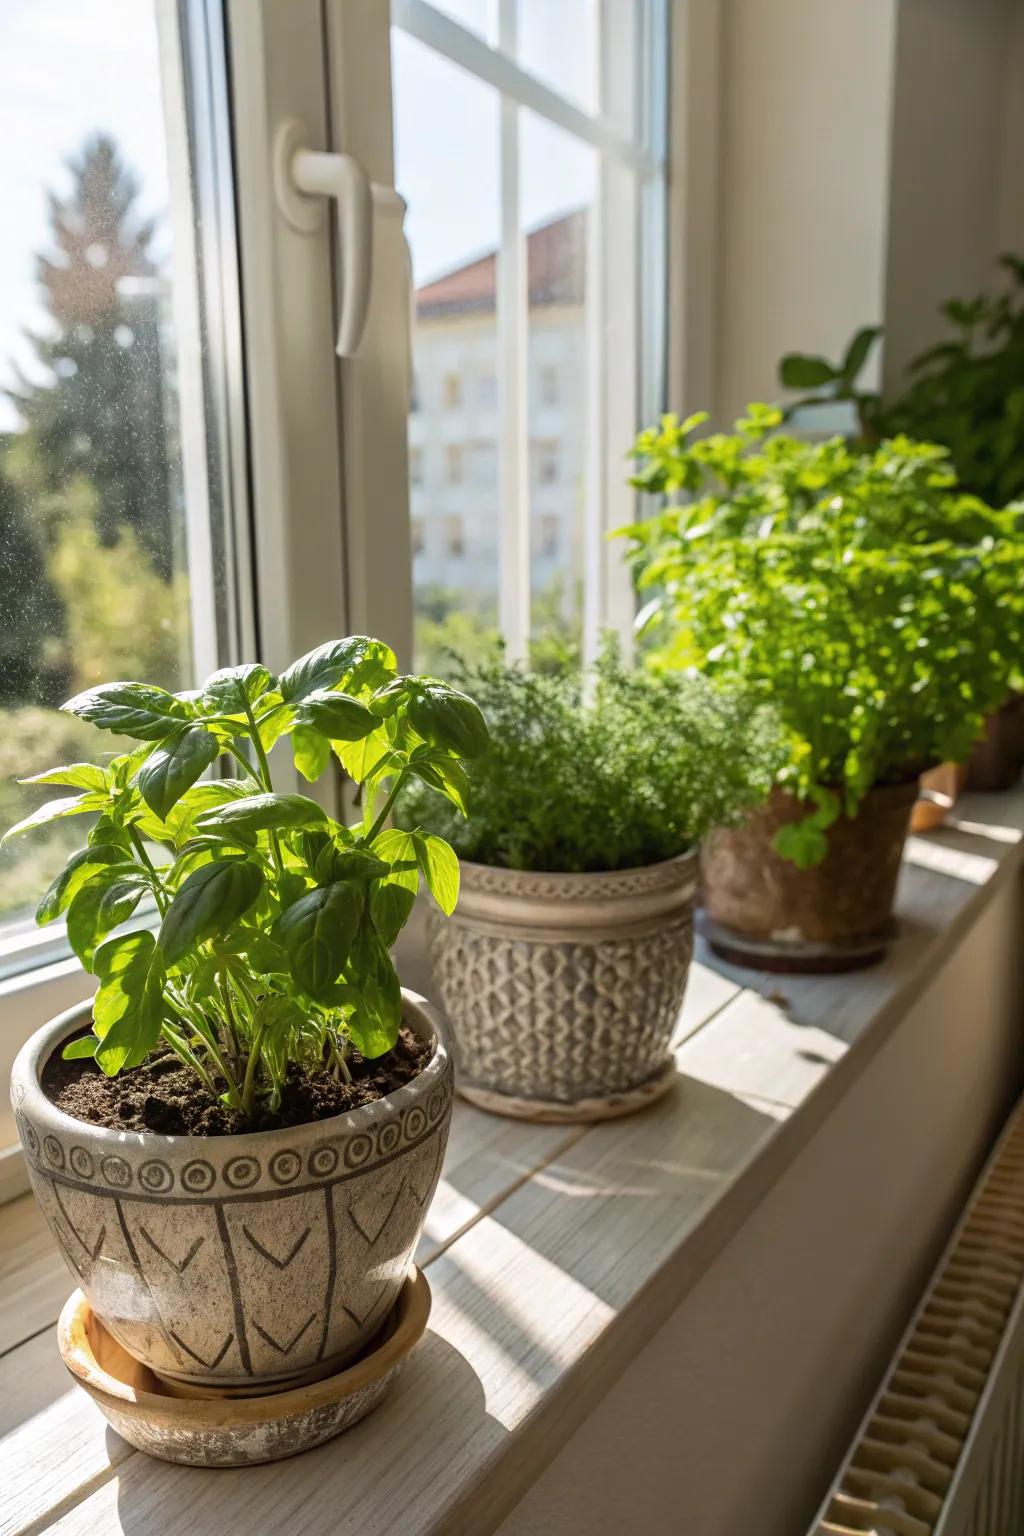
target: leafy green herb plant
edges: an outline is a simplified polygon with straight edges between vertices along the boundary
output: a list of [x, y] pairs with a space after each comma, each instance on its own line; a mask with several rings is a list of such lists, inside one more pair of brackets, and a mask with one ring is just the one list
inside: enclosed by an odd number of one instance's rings
[[958, 492], [945, 450], [899, 437], [860, 454], [838, 437], [814, 444], [779, 432], [780, 411], [755, 404], [733, 433], [694, 437], [706, 416], [666, 417], [637, 439], [637, 486], [676, 502], [626, 531], [639, 584], [654, 594], [644, 613], [654, 664], [672, 670], [696, 665], [716, 683], [740, 686], [779, 710], [788, 742], [779, 784], [813, 803], [812, 813], [780, 832], [777, 849], [803, 866], [818, 863], [827, 850], [826, 830], [843, 808], [852, 816], [871, 785], [909, 779], [940, 760], [965, 760], [985, 713], [1002, 703], [1024, 639], [1020, 574], [1024, 551], [1018, 515]]
[[469, 861], [521, 870], [587, 872], [646, 866], [676, 856], [695, 844], [711, 826], [728, 822], [765, 797], [779, 763], [779, 735], [769, 712], [728, 690], [714, 691], [699, 677], [662, 676], [624, 665], [610, 640], [590, 676], [568, 667], [555, 674], [532, 673], [501, 660], [464, 662], [452, 673], [460, 686], [478, 700], [487, 717], [491, 736], [489, 749], [471, 765], [471, 794], [468, 817], [459, 819], [452, 804], [423, 781], [409, 783], [399, 799], [397, 817], [404, 828], [427, 827]]
[[[351, 1046], [370, 1059], [392, 1048], [400, 1026], [400, 987], [389, 951], [410, 912], [422, 879], [446, 914], [455, 908], [459, 883], [458, 860], [446, 842], [428, 830], [387, 826], [401, 786], [416, 778], [463, 810], [467, 784], [464, 761], [484, 751], [488, 737], [482, 714], [470, 698], [436, 679], [398, 675], [395, 656], [380, 640], [352, 636], [320, 646], [276, 677], [259, 664], [217, 671], [199, 690], [176, 694], [139, 682], [112, 682], [78, 695], [63, 706], [68, 713], [141, 743], [132, 753], [55, 769], [26, 781], [75, 791], [48, 802], [5, 834], [10, 839], [66, 816], [95, 814], [86, 846], [72, 856], [37, 906], [37, 921], [46, 924], [65, 914], [69, 941], [84, 965], [99, 978], [92, 1034], [68, 1045], [65, 1057], [92, 1056], [108, 1076], [140, 1064], [155, 1050], [171, 1051], [231, 1107], [251, 1119], [258, 1104], [276, 1109], [290, 1062], [345, 1078]], [[297, 768], [312, 782], [335, 756], [362, 789], [362, 820], [346, 827], [305, 794], [275, 792], [267, 755], [276, 742], [289, 735]], [[159, 927], [123, 928], [145, 898], [155, 905]], [[223, 757], [232, 760], [236, 776], [204, 779], [203, 774]]]
[[868, 326], [856, 332], [842, 359], [834, 363], [821, 356], [792, 353], [780, 362], [780, 380], [785, 387], [808, 392], [790, 410], [847, 400], [858, 413], [862, 441], [868, 445], [899, 434], [941, 444], [948, 448], [960, 485], [998, 507], [1024, 495], [1024, 259], [1008, 255], [1000, 259], [1013, 284], [1007, 291], [966, 300], [950, 299], [939, 308], [952, 333], [913, 359], [904, 388], [885, 400], [857, 382], [882, 329]]

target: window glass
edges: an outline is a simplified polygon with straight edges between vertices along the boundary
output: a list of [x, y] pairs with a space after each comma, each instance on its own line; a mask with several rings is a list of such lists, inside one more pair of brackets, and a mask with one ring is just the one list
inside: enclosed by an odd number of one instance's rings
[[522, 67], [587, 111], [596, 112], [598, 107], [598, 0], [517, 0], [517, 58]]
[[[170, 215], [169, 156], [188, 152], [166, 129], [155, 5], [141, 0], [6, 0], [0, 56], [0, 174], [5, 212], [0, 262], [0, 821], [5, 827], [62, 790], [17, 788], [13, 778], [123, 746], [56, 709], [69, 694], [107, 680], [140, 677], [176, 690], [192, 685], [193, 639], [175, 335], [174, 240], [192, 238], [191, 219], [176, 226]], [[9, 948], [24, 928], [35, 898], [86, 830], [73, 816], [0, 851], [0, 947]]]
[[416, 288], [414, 347], [419, 409], [410, 416], [410, 451], [423, 470], [411, 488], [411, 513], [423, 529], [413, 567], [416, 666], [441, 670], [446, 648], [475, 651], [493, 644], [497, 623], [499, 570], [495, 501], [474, 496], [463, 446], [482, 428], [493, 434], [496, 399], [496, 253], [498, 242], [498, 96], [492, 89], [396, 29], [392, 47], [395, 118], [396, 185], [408, 202], [407, 226]]

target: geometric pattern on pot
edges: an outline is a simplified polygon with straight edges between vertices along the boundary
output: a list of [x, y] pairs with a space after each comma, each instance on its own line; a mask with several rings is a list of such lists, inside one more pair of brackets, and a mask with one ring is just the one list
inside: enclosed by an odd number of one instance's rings
[[592, 940], [518, 936], [515, 929], [463, 919], [459, 910], [451, 920], [430, 915], [430, 950], [433, 990], [451, 1025], [460, 1080], [468, 1085], [511, 1096], [566, 1102], [624, 1092], [649, 1080], [663, 1067], [681, 1007], [693, 948], [692, 912], [689, 906], [662, 919], [659, 927], [640, 935]]
[[[45, 1062], [56, 1042], [49, 1041], [15, 1066], [16, 1117], [37, 1199], [76, 1280], [110, 1333], [134, 1356], [166, 1376], [223, 1384], [280, 1383], [352, 1356], [371, 1338], [398, 1296], [439, 1177], [450, 1123], [453, 1069], [436, 1017], [407, 997], [406, 1022], [437, 1033], [438, 1047], [426, 1070], [387, 1098], [327, 1121], [246, 1136], [203, 1138], [113, 1132], [73, 1120], [56, 1109], [38, 1088], [38, 1056]], [[62, 1040], [82, 1022], [79, 1010], [55, 1033]]]

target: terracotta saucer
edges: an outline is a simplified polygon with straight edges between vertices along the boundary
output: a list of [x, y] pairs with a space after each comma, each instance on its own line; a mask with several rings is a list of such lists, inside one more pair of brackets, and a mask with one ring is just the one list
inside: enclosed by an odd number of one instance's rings
[[241, 1466], [283, 1459], [325, 1442], [358, 1422], [381, 1403], [398, 1379], [410, 1352], [426, 1329], [431, 1303], [429, 1286], [422, 1272], [412, 1267], [389, 1319], [368, 1350], [337, 1374], [298, 1388], [261, 1396], [222, 1398], [175, 1395], [116, 1342], [92, 1311], [80, 1289], [71, 1294], [58, 1321], [58, 1341], [63, 1362], [96, 1403], [114, 1430], [133, 1446], [163, 1460], [201, 1467]]
[[670, 1055], [655, 1075], [635, 1088], [573, 1101], [547, 1100], [513, 1096], [456, 1080], [456, 1090], [460, 1096], [473, 1105], [491, 1113], [511, 1118], [551, 1124], [586, 1124], [619, 1118], [645, 1108], [667, 1094], [675, 1084], [677, 1073], [674, 1057]]

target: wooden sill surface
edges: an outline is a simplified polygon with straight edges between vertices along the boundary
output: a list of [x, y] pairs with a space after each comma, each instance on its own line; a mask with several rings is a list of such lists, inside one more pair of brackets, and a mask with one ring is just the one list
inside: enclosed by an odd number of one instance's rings
[[946, 830], [911, 840], [897, 898], [902, 935], [882, 966], [847, 977], [791, 978], [732, 968], [698, 951], [677, 1036], [678, 1082], [669, 1097], [639, 1116], [587, 1129], [522, 1125], [457, 1105], [443, 1178], [429, 1214], [420, 1254], [434, 1294], [430, 1327], [391, 1400], [342, 1438], [293, 1461], [239, 1471], [196, 1471], [153, 1461], [114, 1436], [86, 1395], [71, 1384], [57, 1355], [53, 1324], [72, 1281], [29, 1195], [0, 1210], [0, 1533], [151, 1536], [376, 1535], [492, 1531], [739, 1228], [925, 988], [1001, 882], [1020, 868], [1024, 790], [1004, 795], [966, 797]]

